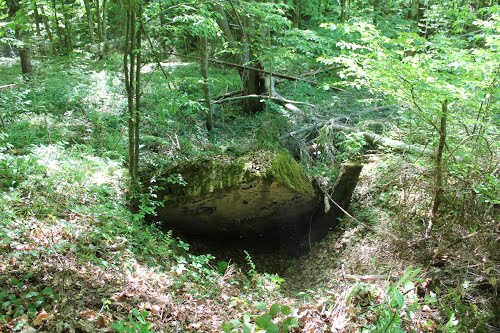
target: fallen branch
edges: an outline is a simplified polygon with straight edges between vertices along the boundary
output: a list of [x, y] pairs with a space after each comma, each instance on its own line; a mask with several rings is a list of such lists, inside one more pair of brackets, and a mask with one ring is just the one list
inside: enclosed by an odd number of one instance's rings
[[253, 94], [249, 95], [239, 96], [225, 98], [216, 100], [214, 100], [214, 104], [220, 104], [222, 103], [235, 101], [247, 99], [252, 98], [259, 98], [265, 100], [270, 100], [281, 103], [286, 104], [298, 104], [310, 106], [314, 106], [314, 105], [304, 102], [294, 101], [286, 99], [281, 97], [265, 95], [260, 95]]
[[387, 281], [385, 280], [397, 281], [400, 279], [399, 278], [395, 276], [375, 275], [361, 275], [343, 274], [343, 278], [346, 280], [363, 281], [367, 281], [365, 282], [372, 281], [380, 281], [378, 280]]
[[[242, 90], [240, 90], [236, 91], [228, 92], [222, 95], [217, 96], [213, 98], [213, 101], [220, 101], [230, 97], [239, 96], [240, 96], [244, 93], [243, 92]], [[201, 100], [201, 102], [204, 102], [204, 100]]]
[[406, 143], [398, 140], [394, 140], [389, 138], [383, 137], [377, 134], [368, 132], [361, 132], [358, 134], [362, 134], [367, 142], [375, 145], [379, 145], [385, 147], [390, 148], [396, 151], [401, 152], [415, 154], [421, 154], [427, 156], [434, 156], [434, 151], [431, 149], [419, 146]]
[[434, 251], [434, 254], [431, 260], [428, 262], [427, 269], [434, 263], [436, 259], [442, 255], [447, 250], [459, 244], [464, 241], [477, 235], [481, 233], [480, 231], [477, 231], [464, 236], [456, 241], [445, 247], [440, 249], [436, 248]]
[[345, 68], [345, 66], [337, 66], [335, 67], [328, 67], [320, 68], [311, 72], [302, 74], [301, 77], [305, 77], [318, 75], [318, 74], [332, 71], [336, 71]]
[[324, 126], [329, 123], [336, 123], [345, 122], [351, 118], [354, 117], [360, 116], [364, 114], [376, 112], [383, 112], [395, 106], [392, 105], [390, 106], [384, 106], [367, 109], [359, 112], [350, 116], [342, 116], [325, 120], [318, 120], [316, 123], [305, 126], [297, 130], [288, 133], [281, 136], [280, 139], [284, 139], [286, 138], [295, 136], [302, 133], [307, 132], [318, 129]]
[[[308, 83], [314, 86], [319, 86], [323, 84], [314, 81], [304, 79], [300, 77], [296, 77], [278, 73], [272, 72], [262, 69], [255, 68], [248, 66], [241, 65], [234, 63], [224, 61], [211, 58], [207, 60], [212, 63], [221, 65], [231, 67], [255, 71], [259, 73], [267, 75], [271, 75], [274, 77], [285, 79], [293, 81], [299, 81]], [[171, 55], [182, 57], [189, 59], [195, 60], [199, 60], [199, 57], [184, 55], [172, 52]], [[338, 88], [334, 87], [330, 87], [331, 90], [338, 92], [345, 92], [345, 90]]]
[[428, 148], [423, 147], [384, 137], [374, 133], [368, 132], [359, 132], [353, 127], [335, 123], [335, 118], [334, 118], [327, 121], [319, 122], [301, 129], [294, 132], [291, 132], [281, 136], [280, 139], [284, 139], [305, 131], [325, 126], [328, 126], [332, 130], [347, 133], [356, 133], [361, 136], [363, 136], [366, 142], [378, 146], [382, 146], [400, 152], [415, 154], [420, 154], [428, 156], [434, 156], [434, 151]]
[[16, 88], [20, 86], [19, 84], [9, 84], [5, 85], [0, 85], [0, 91], [5, 89], [9, 89]]

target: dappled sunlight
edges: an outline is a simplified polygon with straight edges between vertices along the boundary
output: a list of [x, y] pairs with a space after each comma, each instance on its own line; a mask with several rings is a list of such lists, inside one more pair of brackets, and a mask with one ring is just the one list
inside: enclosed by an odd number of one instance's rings
[[[87, 88], [88, 90], [88, 94], [82, 98], [82, 103], [89, 105], [93, 109], [97, 112], [110, 114], [113, 115], [119, 115], [124, 112], [126, 100], [122, 92], [124, 88], [119, 76], [110, 74], [109, 72], [103, 70], [99, 71], [90, 71], [88, 74], [89, 83]], [[75, 93], [78, 93], [79, 88], [75, 86]]]

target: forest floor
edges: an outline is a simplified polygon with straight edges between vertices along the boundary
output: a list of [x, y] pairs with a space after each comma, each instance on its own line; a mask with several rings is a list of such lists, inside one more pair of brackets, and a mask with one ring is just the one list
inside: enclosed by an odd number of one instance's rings
[[[2, 192], [0, 199], [0, 332], [219, 332], [240, 332], [286, 330], [297, 332], [457, 332], [478, 327], [477, 331], [498, 332], [498, 279], [500, 270], [497, 245], [498, 231], [475, 234], [466, 227], [442, 224], [428, 240], [424, 238], [428, 195], [415, 189], [416, 182], [429, 182], [429, 171], [410, 156], [373, 152], [365, 155], [366, 162], [347, 217], [325, 239], [311, 245], [310, 252], [297, 258], [267, 254], [257, 254], [217, 250], [194, 254], [185, 242], [142, 222], [142, 217], [127, 210], [127, 177], [123, 159], [124, 145], [119, 116], [123, 101], [120, 80], [110, 74], [114, 63], [100, 68], [74, 60], [70, 62], [44, 64], [43, 74], [31, 83], [1, 94], [3, 130], [9, 135], [0, 137], [0, 167]], [[224, 145], [238, 148], [251, 145], [245, 137], [212, 143], [195, 131], [189, 138], [192, 156], [205, 148]], [[160, 147], [165, 155], [176, 155], [172, 144], [185, 127], [179, 122]], [[257, 119], [239, 126], [250, 131], [259, 131], [257, 123], [273, 120], [264, 114]], [[194, 112], [180, 117], [191, 127], [202, 123]], [[170, 101], [144, 98], [157, 109], [168, 109]], [[230, 137], [231, 115], [226, 115], [222, 136]], [[13, 63], [0, 84], [14, 83]], [[496, 221], [486, 214], [480, 221], [495, 230]], [[157, 163], [154, 155], [146, 155], [148, 167]], [[188, 146], [186, 137], [179, 137], [180, 144]], [[156, 78], [150, 77], [148, 86], [153, 88]], [[163, 139], [148, 136], [146, 142]], [[145, 123], [155, 122], [146, 115]], [[66, 72], [51, 72], [66, 67]]]

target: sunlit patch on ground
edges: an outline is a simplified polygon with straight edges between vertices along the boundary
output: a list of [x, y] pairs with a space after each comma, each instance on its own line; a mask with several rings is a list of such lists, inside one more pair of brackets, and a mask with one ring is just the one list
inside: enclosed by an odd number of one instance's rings
[[[94, 111], [115, 115], [119, 115], [124, 112], [126, 101], [124, 94], [122, 94], [123, 85], [118, 75], [110, 75], [109, 72], [103, 71], [93, 71], [89, 72], [89, 88], [86, 83], [83, 90], [88, 91], [88, 95], [82, 97], [82, 103], [87, 105]], [[74, 88], [75, 94], [78, 94], [82, 87], [77, 86]]]

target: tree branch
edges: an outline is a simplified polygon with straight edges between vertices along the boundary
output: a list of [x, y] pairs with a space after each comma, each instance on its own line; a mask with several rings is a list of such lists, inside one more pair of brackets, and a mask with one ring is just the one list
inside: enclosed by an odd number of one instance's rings
[[[212, 63], [217, 64], [224, 66], [237, 68], [249, 70], [258, 72], [267, 75], [271, 74], [269, 71], [265, 70], [237, 64], [215, 59], [208, 59], [208, 61]], [[308, 83], [314, 86], [319, 86], [322, 84], [317, 82], [298, 77], [272, 72], [273, 77], [276, 77], [293, 81], [299, 81]], [[177, 56], [199, 61], [199, 57], [184, 55], [173, 52], [170, 54]], [[330, 87], [331, 90], [338, 92], [346, 92], [342, 88]]]

